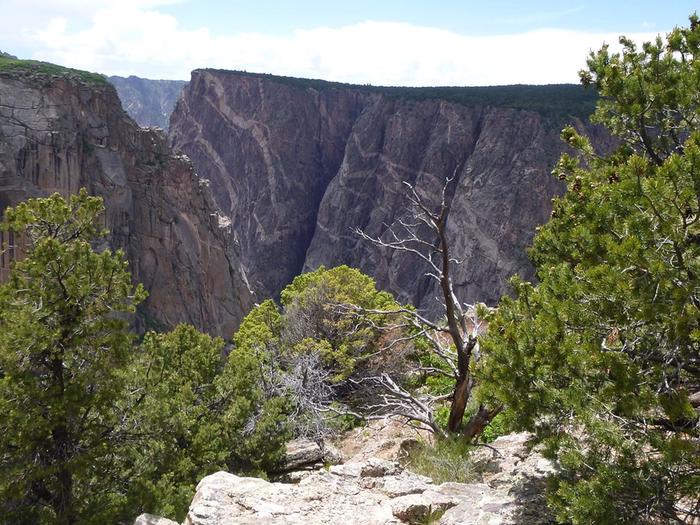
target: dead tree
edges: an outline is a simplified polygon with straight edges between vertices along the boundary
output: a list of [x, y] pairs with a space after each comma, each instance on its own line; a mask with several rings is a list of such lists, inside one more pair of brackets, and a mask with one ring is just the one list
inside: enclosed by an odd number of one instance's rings
[[[493, 418], [501, 411], [501, 407], [488, 408], [480, 405], [476, 412], [464, 426], [463, 418], [474, 387], [474, 381], [469, 365], [479, 358], [478, 335], [480, 324], [474, 306], [460, 303], [453, 289], [451, 274], [454, 265], [460, 262], [451, 256], [446, 228], [449, 209], [448, 190], [455, 177], [446, 178], [441, 194], [441, 202], [434, 210], [410, 183], [404, 182], [408, 192], [408, 198], [415, 211], [411, 221], [398, 220], [398, 227], [389, 228], [383, 237], [372, 237], [359, 228], [354, 231], [363, 238], [383, 248], [411, 254], [424, 262], [428, 267], [427, 275], [438, 282], [441, 295], [440, 299], [444, 313], [443, 321], [435, 323], [411, 308], [401, 309], [394, 312], [416, 328], [419, 336], [424, 337], [430, 342], [433, 352], [448, 364], [455, 382], [448, 421], [448, 433], [461, 433], [467, 440], [478, 436]], [[404, 399], [403, 407], [412, 405], [420, 408], [414, 414], [414, 419], [432, 427], [431, 422], [425, 422], [426, 408]], [[400, 415], [409, 416], [404, 409]], [[376, 311], [367, 313], [389, 313]]]

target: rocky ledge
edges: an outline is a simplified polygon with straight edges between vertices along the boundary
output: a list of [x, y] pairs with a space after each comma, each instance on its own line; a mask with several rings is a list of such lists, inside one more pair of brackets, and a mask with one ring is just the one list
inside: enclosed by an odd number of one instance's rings
[[[296, 483], [282, 483], [218, 472], [204, 478], [199, 484], [184, 525], [248, 525], [264, 523], [271, 525], [321, 524], [374, 525], [438, 523], [445, 525], [489, 525], [504, 524], [541, 525], [554, 522], [547, 511], [542, 495], [546, 478], [553, 470], [552, 465], [537, 452], [528, 449], [528, 434], [513, 434], [499, 438], [487, 448], [480, 449], [473, 455], [476, 482], [434, 484], [430, 479], [405, 469], [395, 460], [375, 458], [353, 458], [345, 463], [302, 473], [295, 477]], [[135, 525], [173, 525], [170, 521], [158, 521], [157, 516], [140, 516]]]

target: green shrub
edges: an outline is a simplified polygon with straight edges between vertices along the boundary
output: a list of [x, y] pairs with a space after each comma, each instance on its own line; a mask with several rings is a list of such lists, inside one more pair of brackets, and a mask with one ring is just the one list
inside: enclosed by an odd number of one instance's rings
[[0, 73], [4, 71], [10, 72], [29, 73], [51, 76], [55, 75], [75, 78], [91, 84], [105, 85], [109, 85], [105, 76], [100, 74], [76, 69], [69, 68], [46, 62], [31, 60], [23, 60], [4, 56], [0, 56]]

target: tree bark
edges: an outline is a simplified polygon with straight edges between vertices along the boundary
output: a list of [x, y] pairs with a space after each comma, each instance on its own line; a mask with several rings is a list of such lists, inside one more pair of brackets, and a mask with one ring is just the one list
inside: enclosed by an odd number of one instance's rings
[[502, 407], [498, 407], [490, 410], [482, 405], [480, 405], [475, 415], [470, 420], [465, 427], [462, 434], [466, 440], [471, 440], [480, 435], [485, 428], [502, 409]]
[[448, 431], [451, 433], [455, 433], [459, 432], [469, 398], [470, 394], [470, 377], [465, 377], [458, 381], [455, 388], [448, 421]]

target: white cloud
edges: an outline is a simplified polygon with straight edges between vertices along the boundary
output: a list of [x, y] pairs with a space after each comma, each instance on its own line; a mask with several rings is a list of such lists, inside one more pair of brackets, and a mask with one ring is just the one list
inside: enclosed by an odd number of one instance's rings
[[[551, 29], [495, 36], [467, 36], [441, 29], [400, 23], [370, 21], [338, 28], [321, 27], [308, 30], [300, 30], [289, 36], [279, 36], [256, 33], [213, 35], [207, 29], [187, 30], [180, 27], [174, 17], [157, 11], [157, 6], [173, 0], [129, 0], [118, 3], [100, 0], [93, 2], [88, 23], [74, 29], [64, 16], [55, 16], [30, 34], [36, 58], [74, 67], [111, 74], [188, 79], [191, 69], [205, 67], [244, 70], [379, 85], [490, 85], [500, 84], [577, 82], [577, 74], [590, 50], [599, 48], [603, 42], [616, 43], [618, 35]], [[651, 39], [655, 33], [638, 33], [627, 35], [637, 40]], [[77, 0], [61, 0], [67, 9], [81, 3]]]

